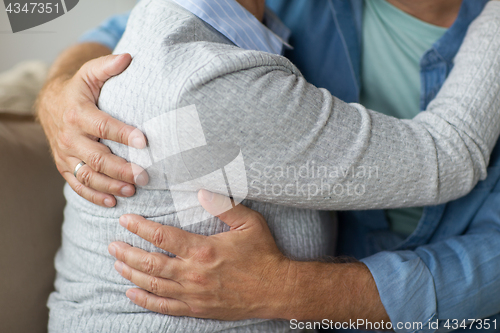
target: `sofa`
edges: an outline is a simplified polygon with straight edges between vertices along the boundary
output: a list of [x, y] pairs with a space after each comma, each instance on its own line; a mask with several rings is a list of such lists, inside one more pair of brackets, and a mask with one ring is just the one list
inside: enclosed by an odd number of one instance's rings
[[54, 256], [60, 245], [61, 235], [61, 227], [65, 202], [62, 191], [64, 183], [53, 162], [42, 128], [35, 120], [32, 107], [33, 102], [46, 74], [46, 65], [38, 63], [25, 63], [6, 73], [0, 74], [0, 228], [0, 332], [17, 333], [38, 333], [47, 332], [48, 311], [46, 303], [49, 294], [53, 289], [53, 282], [55, 277]]

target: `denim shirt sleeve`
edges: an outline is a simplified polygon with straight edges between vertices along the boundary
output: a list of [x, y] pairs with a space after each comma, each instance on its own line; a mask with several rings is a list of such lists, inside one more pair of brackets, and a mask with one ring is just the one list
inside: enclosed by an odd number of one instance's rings
[[99, 43], [106, 46], [112, 50], [115, 48], [122, 36], [125, 30], [130, 13], [128, 12], [123, 14], [114, 16], [108, 19], [96, 28], [86, 32], [79, 38], [79, 42], [94, 42]]
[[[500, 303], [497, 298], [500, 293], [500, 250], [500, 185], [497, 184], [475, 216], [465, 234], [419, 247], [412, 251], [381, 252], [362, 260], [369, 268], [375, 280], [381, 299], [396, 332], [433, 332], [437, 329], [428, 323], [438, 320], [456, 319], [461, 320], [486, 318], [500, 312]], [[409, 329], [397, 327], [398, 323], [414, 323], [421, 322], [423, 328]]]
[[[396, 251], [392, 252], [381, 252], [361, 260], [362, 262], [366, 264], [375, 280], [381, 300], [390, 319], [394, 330], [399, 333], [407, 333], [420, 331], [425, 332], [434, 332], [431, 330], [427, 330], [429, 323], [433, 321], [437, 318], [437, 298], [433, 275], [430, 270], [416, 252], [410, 251]], [[411, 328], [405, 328], [403, 323], [413, 323], [416, 322], [422, 323], [422, 330]]]

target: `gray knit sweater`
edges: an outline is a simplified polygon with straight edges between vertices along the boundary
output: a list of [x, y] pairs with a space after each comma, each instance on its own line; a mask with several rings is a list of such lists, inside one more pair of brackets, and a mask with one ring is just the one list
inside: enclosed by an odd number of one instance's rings
[[[133, 11], [125, 33], [114, 53], [130, 52], [135, 59], [125, 73], [109, 81], [103, 88], [99, 102], [100, 108], [118, 119], [142, 129], [148, 137], [159, 137], [141, 126], [150, 120], [183, 107], [196, 105], [204, 136], [208, 144], [230, 143], [240, 148], [245, 163], [248, 194], [245, 204], [264, 214], [279, 246], [287, 255], [302, 259], [313, 259], [327, 254], [333, 241], [331, 226], [316, 210], [379, 208], [436, 204], [464, 195], [485, 175], [490, 153], [500, 133], [500, 33], [500, 3], [490, 3], [484, 13], [471, 27], [448, 80], [428, 110], [410, 121], [399, 120], [368, 110], [357, 104], [347, 104], [306, 82], [296, 67], [283, 57], [239, 48], [195, 16], [168, 0], [142, 0]], [[56, 290], [49, 298], [51, 332], [290, 332], [288, 322], [263, 320], [231, 322], [172, 317], [153, 313], [134, 305], [124, 295], [132, 285], [115, 271], [107, 247], [110, 242], [119, 240], [148, 251], [162, 251], [119, 226], [118, 219], [124, 213], [136, 213], [163, 224], [181, 226], [170, 190], [158, 169], [152, 170], [151, 185], [139, 189], [133, 198], [119, 198], [115, 209], [100, 208], [82, 199], [66, 185], [65, 194], [68, 201], [63, 228], [63, 244], [56, 257]], [[207, 236], [228, 230], [226, 225], [214, 217], [183, 228]], [[136, 158], [127, 147], [111, 142], [105, 142], [115, 154], [130, 160]], [[182, 158], [174, 167], [184, 168]], [[196, 188], [186, 187], [185, 192], [195, 192]]]

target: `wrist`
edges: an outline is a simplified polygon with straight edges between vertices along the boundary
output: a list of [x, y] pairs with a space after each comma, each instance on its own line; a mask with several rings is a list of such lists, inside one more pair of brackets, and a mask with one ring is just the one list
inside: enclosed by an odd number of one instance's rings
[[290, 260], [285, 270], [281, 273], [282, 279], [276, 287], [280, 292], [270, 311], [275, 319], [294, 319], [303, 321], [312, 320], [321, 320], [325, 319], [342, 322], [350, 320], [348, 319], [366, 318], [372, 321], [389, 320], [381, 301], [373, 278], [368, 268], [361, 262], [347, 263], [309, 262], [292, 261]]
[[296, 262], [284, 256], [280, 258], [274, 259], [273, 264], [269, 264], [263, 271], [263, 276], [266, 280], [266, 288], [263, 289], [261, 295], [259, 309], [254, 318], [269, 319], [287, 319], [289, 311], [289, 303], [293, 298], [293, 278], [291, 278], [295, 269], [295, 264]]
[[290, 268], [288, 278], [289, 284], [294, 288], [289, 288], [286, 297], [287, 301], [285, 313], [285, 319], [289, 320], [293, 319], [300, 320], [311, 320], [329, 318], [326, 314], [325, 304], [331, 297], [331, 286], [336, 278], [337, 264], [313, 261], [309, 262], [292, 261]]
[[49, 77], [42, 88], [39, 93], [36, 101], [35, 106], [36, 113], [38, 117], [42, 123], [45, 115], [45, 111], [49, 110], [48, 104], [49, 106], [55, 100], [62, 90], [63, 86], [72, 76], [68, 74], [60, 74], [55, 76]]
[[309, 314], [317, 308], [316, 303], [322, 300], [328, 293], [328, 291], [318, 286], [319, 282], [329, 278], [327, 276], [332, 267], [327, 264], [319, 262], [306, 262], [296, 261], [284, 258], [277, 267], [275, 276], [266, 295], [267, 301], [264, 309], [262, 318], [271, 319], [282, 319], [289, 320], [294, 319], [303, 320], [312, 319]]

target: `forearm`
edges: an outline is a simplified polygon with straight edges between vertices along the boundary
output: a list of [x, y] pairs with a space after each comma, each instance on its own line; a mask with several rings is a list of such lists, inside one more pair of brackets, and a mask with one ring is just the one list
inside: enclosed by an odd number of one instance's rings
[[285, 287], [276, 289], [284, 291], [282, 297], [275, 298], [276, 302], [273, 306], [273, 312], [277, 318], [320, 321], [324, 319], [332, 320], [336, 322], [347, 322], [351, 320], [364, 319], [371, 322], [388, 322], [389, 318], [381, 302], [376, 285], [368, 268], [363, 263], [334, 263], [312, 262], [292, 262], [289, 266], [286, 276]]
[[[471, 24], [461, 47], [454, 60], [454, 67], [435, 99], [429, 105], [426, 112], [422, 112], [411, 121], [419, 125], [423, 125], [425, 129], [432, 137], [435, 144], [438, 160], [438, 174], [440, 186], [439, 192], [440, 202], [447, 202], [467, 194], [475, 186], [478, 181], [486, 178], [487, 174], [486, 169], [490, 159], [490, 155], [497, 142], [500, 131], [500, 77], [498, 73], [500, 69], [500, 2], [494, 1], [487, 4], [482, 14]], [[463, 183], [461, 191], [452, 184]]]
[[73, 46], [64, 51], [56, 60], [49, 71], [48, 81], [52, 80], [62, 76], [71, 77], [80, 69], [83, 64], [90, 60], [103, 56], [111, 54], [112, 51], [107, 47], [98, 43], [82, 43]]
[[[413, 120], [400, 120], [368, 110], [359, 105], [348, 105], [332, 97], [328, 92], [309, 85], [286, 64], [279, 68], [280, 59], [267, 59], [253, 62], [254, 67], [227, 75], [226, 66], [232, 60], [229, 56], [221, 62], [216, 81], [213, 67], [206, 74], [207, 81], [195, 80], [203, 76], [197, 74], [193, 78], [193, 89], [182, 96], [182, 105], [196, 104], [202, 122], [212, 125], [204, 130], [208, 140], [215, 141], [221, 137], [240, 146], [244, 156], [249, 184], [248, 199], [312, 209], [363, 209], [434, 205], [455, 199], [468, 193], [485, 175], [490, 155], [500, 132], [499, 110], [500, 82], [497, 74], [500, 69], [500, 35], [496, 34], [499, 24], [496, 14], [500, 7], [490, 3], [485, 13], [472, 27], [456, 60], [455, 67], [443, 88], [429, 108]], [[272, 63], [268, 71], [263, 69], [263, 63]]]

